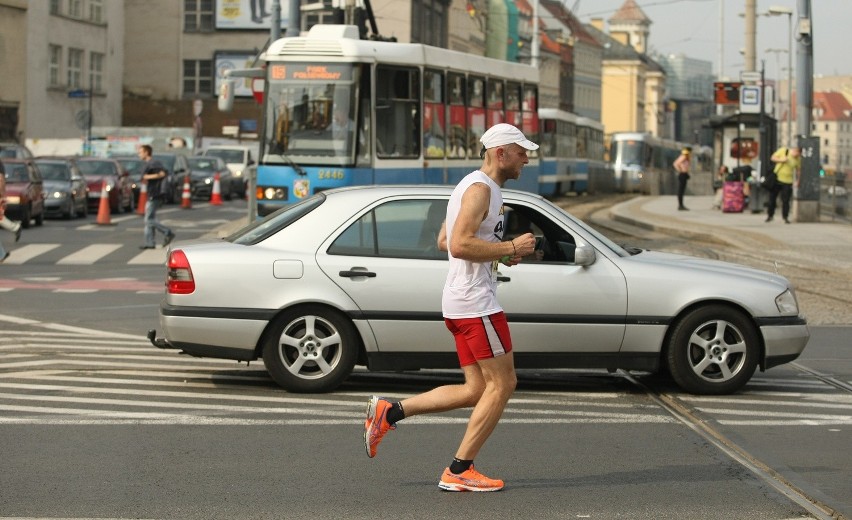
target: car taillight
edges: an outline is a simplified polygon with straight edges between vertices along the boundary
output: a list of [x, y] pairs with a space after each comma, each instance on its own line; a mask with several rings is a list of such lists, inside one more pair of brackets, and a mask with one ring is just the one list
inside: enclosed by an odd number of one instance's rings
[[170, 294], [189, 294], [195, 291], [195, 285], [188, 259], [182, 250], [174, 250], [170, 252], [168, 263], [167, 286], [167, 292]]

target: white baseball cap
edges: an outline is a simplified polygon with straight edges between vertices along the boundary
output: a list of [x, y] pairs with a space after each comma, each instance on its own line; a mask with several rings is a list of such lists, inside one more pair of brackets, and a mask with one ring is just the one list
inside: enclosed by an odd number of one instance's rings
[[540, 146], [528, 140], [520, 130], [511, 124], [503, 123], [499, 123], [488, 129], [482, 136], [480, 140], [484, 148], [488, 149], [508, 144], [515, 143], [530, 151], [538, 149]]

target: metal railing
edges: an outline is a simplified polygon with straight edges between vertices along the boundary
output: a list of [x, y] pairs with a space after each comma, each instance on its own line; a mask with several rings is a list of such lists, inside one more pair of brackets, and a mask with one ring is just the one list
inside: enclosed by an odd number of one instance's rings
[[844, 175], [833, 175], [820, 178], [820, 212], [823, 217], [827, 217], [834, 221], [838, 221], [852, 224], [852, 212], [850, 212], [850, 201], [849, 184]]

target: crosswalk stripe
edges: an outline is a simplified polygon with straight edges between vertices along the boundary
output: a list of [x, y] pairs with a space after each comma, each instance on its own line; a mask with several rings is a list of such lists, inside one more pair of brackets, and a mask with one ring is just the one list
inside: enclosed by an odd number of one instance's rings
[[167, 249], [158, 247], [157, 248], [144, 250], [139, 253], [127, 262], [130, 265], [150, 265], [165, 264], [167, 257]]
[[121, 248], [123, 244], [93, 244], [85, 247], [72, 254], [60, 259], [56, 264], [65, 265], [90, 265], [116, 250]]
[[6, 259], [4, 263], [9, 264], [21, 265], [30, 260], [59, 247], [60, 247], [60, 244], [49, 244], [29, 244], [15, 249], [13, 254], [8, 258]]

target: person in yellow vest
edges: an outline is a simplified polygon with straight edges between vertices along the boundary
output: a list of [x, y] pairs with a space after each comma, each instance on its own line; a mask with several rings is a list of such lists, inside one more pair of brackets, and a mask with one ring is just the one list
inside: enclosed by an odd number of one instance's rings
[[782, 216], [785, 223], [789, 224], [789, 215], [793, 184], [800, 166], [800, 149], [797, 147], [781, 147], [773, 153], [770, 159], [775, 164], [773, 172], [776, 176], [776, 180], [770, 191], [766, 222], [773, 221], [778, 196], [780, 193], [782, 205]]

